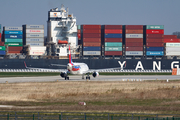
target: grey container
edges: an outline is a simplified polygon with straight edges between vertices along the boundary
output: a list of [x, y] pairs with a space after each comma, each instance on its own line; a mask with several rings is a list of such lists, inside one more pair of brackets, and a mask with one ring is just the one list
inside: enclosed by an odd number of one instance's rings
[[143, 55], [143, 51], [126, 51], [126, 56], [142, 56]]
[[4, 30], [7, 31], [22, 31], [22, 27], [4, 27]]
[[24, 25], [26, 29], [44, 29], [44, 25]]
[[26, 34], [26, 38], [44, 38], [44, 34]]
[[97, 56], [101, 55], [101, 51], [83, 51], [83, 55], [87, 56], [96, 55], [96, 56], [99, 55]]
[[26, 38], [26, 42], [44, 42], [44, 38]]
[[26, 45], [35, 46], [44, 46], [44, 43], [26, 43]]

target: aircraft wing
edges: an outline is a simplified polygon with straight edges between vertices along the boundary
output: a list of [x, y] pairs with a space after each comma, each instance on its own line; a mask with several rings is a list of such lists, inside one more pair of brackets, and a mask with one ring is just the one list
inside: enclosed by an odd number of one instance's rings
[[53, 66], [58, 66], [67, 67], [67, 65], [55, 64], [50, 64]]

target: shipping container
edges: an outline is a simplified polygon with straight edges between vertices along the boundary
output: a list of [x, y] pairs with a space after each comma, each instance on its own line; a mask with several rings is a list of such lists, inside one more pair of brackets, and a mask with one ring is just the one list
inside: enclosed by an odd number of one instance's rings
[[91, 47], [89, 46], [100, 47], [101, 46], [101, 42], [83, 42], [83, 47], [89, 47], [87, 46]]
[[180, 47], [180, 43], [166, 43], [166, 47]]
[[8, 38], [13, 39], [22, 39], [22, 35], [5, 35], [5, 39], [10, 39]]
[[8, 49], [8, 51], [22, 51], [23, 47], [13, 47], [9, 46]]
[[101, 25], [81, 25], [81, 29], [101, 29]]
[[105, 37], [104, 42], [122, 42], [122, 38], [106, 38]]
[[125, 52], [126, 56], [143, 56], [143, 51], [127, 51]]
[[29, 55], [44, 55], [45, 53], [45, 51], [31, 51], [30, 50]]
[[81, 34], [78, 33], [77, 35], [79, 40], [81, 39]]
[[126, 37], [125, 42], [142, 42], [143, 44], [143, 38], [127, 38]]
[[180, 47], [166, 47], [166, 52], [180, 52]]
[[0, 46], [4, 46], [4, 42], [0, 41]]
[[81, 34], [81, 30], [79, 28], [77, 33], [80, 34]]
[[6, 51], [0, 51], [0, 55], [6, 55]]
[[147, 46], [146, 51], [164, 51], [164, 47], [148, 47]]
[[146, 34], [164, 34], [164, 30], [154, 30], [150, 29], [152, 30], [146, 30]]
[[105, 51], [122, 51], [122, 47], [116, 47], [112, 46], [114, 47], [105, 47]]
[[113, 47], [111, 46], [118, 47], [122, 47], [122, 42], [105, 42], [105, 46], [108, 47]]
[[9, 51], [6, 53], [11, 54], [19, 54], [23, 52], [21, 51]]
[[122, 25], [104, 25], [104, 29], [122, 29]]
[[23, 44], [28, 44], [37, 43], [44, 44], [44, 41], [25, 41], [27, 42]]
[[122, 56], [122, 51], [105, 51], [104, 55], [107, 56]]
[[101, 38], [83, 38], [83, 42], [101, 42]]
[[146, 29], [164, 29], [164, 25], [146, 25]]
[[146, 42], [164, 42], [164, 39], [160, 38], [162, 39], [158, 38], [160, 39], [147, 38], [146, 37]]
[[44, 42], [44, 38], [26, 38], [26, 42]]
[[132, 46], [137, 47], [143, 47], [143, 43], [141, 42], [133, 42], [135, 43], [131, 42], [126, 42], [125, 46], [126, 44], [126, 47], [134, 47]]
[[146, 38], [153, 38], [158, 39], [159, 38], [163, 38], [165, 36], [162, 34], [146, 34]]
[[86, 33], [91, 33], [89, 34], [95, 33], [93, 34], [99, 33], [97, 34], [101, 33], [101, 29], [97, 30], [99, 29], [83, 29], [83, 34]]
[[46, 50], [46, 46], [30, 46], [28, 50], [31, 51], [31, 50], [34, 51], [40, 51], [38, 50], [42, 51], [45, 51]]
[[126, 34], [126, 38], [143, 38], [143, 34]]
[[126, 30], [129, 29], [143, 29], [143, 25], [125, 25]]
[[104, 29], [104, 33], [107, 34], [122, 34], [122, 29]]
[[126, 32], [125, 30], [126, 34], [143, 34], [143, 30], [126, 30]]
[[22, 39], [5, 39], [5, 42], [14, 42], [17, 43], [15, 42], [22, 43], [23, 42]]
[[101, 47], [83, 47], [83, 51], [101, 51]]
[[44, 43], [26, 43], [26, 45], [35, 46], [44, 46]]
[[177, 39], [177, 35], [164, 35], [164, 39]]
[[0, 34], [0, 39], [1, 37], [1, 32]]
[[126, 47], [126, 51], [143, 51], [143, 47]]
[[5, 34], [17, 34], [22, 35], [24, 33], [21, 31], [5, 31]]
[[77, 29], [80, 30], [81, 29], [81, 25], [77, 25]]
[[44, 37], [44, 34], [36, 34], [32, 33], [30, 34], [26, 34], [26, 38], [39, 38], [40, 36], [40, 38]]
[[44, 33], [44, 29], [26, 29], [26, 33], [28, 34], [29, 33], [34, 33], [43, 34]]
[[0, 46], [0, 50], [3, 51], [1, 50], [5, 51], [6, 49], [6, 47], [4, 46]]
[[22, 25], [25, 26], [26, 29], [44, 29], [44, 25]]
[[4, 30], [7, 31], [22, 31], [22, 27], [4, 27]]
[[108, 38], [122, 38], [122, 34], [104, 34], [105, 36], [103, 37]]
[[180, 56], [180, 52], [166, 52], [166, 54], [165, 52], [166, 56]]
[[180, 43], [180, 39], [164, 39], [164, 43], [168, 43], [169, 42], [174, 43], [178, 42], [176, 43]]
[[152, 43], [154, 42], [146, 42], [146, 47], [164, 47], [164, 43], [160, 42]]
[[83, 33], [83, 37], [86, 38], [101, 38], [101, 34], [93, 33], [95, 34]]
[[146, 54], [148, 56], [163, 56], [164, 54], [164, 52], [162, 51], [147, 51]]
[[12, 46], [16, 46], [19, 47], [24, 45], [21, 43], [5, 43], [5, 45]]
[[101, 55], [101, 51], [83, 51], [83, 55], [86, 56], [95, 55], [96, 56], [100, 56]]

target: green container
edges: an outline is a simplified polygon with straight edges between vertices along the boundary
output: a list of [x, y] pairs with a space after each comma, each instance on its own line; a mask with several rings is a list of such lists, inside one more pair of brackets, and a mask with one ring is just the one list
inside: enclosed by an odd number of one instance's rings
[[77, 25], [77, 29], [81, 29], [81, 25]]
[[112, 46], [117, 47], [122, 47], [122, 42], [105, 42], [105, 46], [108, 47], [114, 47]]
[[18, 47], [24, 46], [23, 45], [22, 41], [21, 43], [11, 43], [7, 42], [9, 43], [5, 43], [5, 45]]
[[4, 46], [0, 46], [0, 50], [3, 51], [1, 50], [5, 51], [6, 49], [6, 47]]
[[164, 25], [146, 25], [146, 29], [164, 29]]
[[22, 39], [5, 39], [5, 42], [10, 42], [17, 43], [21, 43], [22, 41]]
[[122, 47], [105, 47], [105, 51], [122, 51]]

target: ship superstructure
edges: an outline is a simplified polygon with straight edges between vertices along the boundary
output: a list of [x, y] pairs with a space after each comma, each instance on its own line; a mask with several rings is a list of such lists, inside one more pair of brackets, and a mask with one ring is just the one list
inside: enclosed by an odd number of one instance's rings
[[53, 47], [51, 48], [52, 52], [51, 53], [58, 56], [67, 56], [68, 54], [68, 46], [70, 45], [72, 51], [70, 52], [74, 55], [78, 44], [77, 31], [76, 19], [73, 15], [68, 13], [69, 11], [67, 7], [67, 9], [62, 5], [60, 10], [57, 8], [51, 9], [48, 14], [47, 29], [47, 40], [48, 42], [53, 44]]

